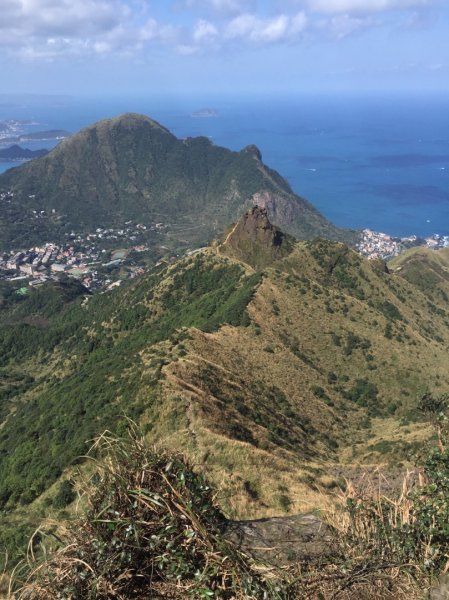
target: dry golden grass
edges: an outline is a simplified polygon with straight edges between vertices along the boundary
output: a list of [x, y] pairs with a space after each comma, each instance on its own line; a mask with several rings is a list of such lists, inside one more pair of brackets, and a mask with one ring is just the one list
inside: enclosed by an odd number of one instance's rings
[[[384, 494], [383, 488], [388, 487], [381, 473], [360, 479], [356, 485], [347, 479], [345, 488], [338, 493], [338, 503], [324, 513], [322, 518], [338, 532], [334, 559], [321, 564], [306, 564], [299, 567], [296, 573], [297, 582], [295, 592], [297, 598], [315, 600], [370, 600], [422, 600], [431, 583], [424, 571], [422, 562], [402, 563], [394, 545], [394, 539], [379, 533], [401, 528], [411, 523], [413, 518], [411, 492], [417, 483], [417, 474], [411, 471], [404, 475], [400, 492], [396, 495]], [[432, 553], [430, 537], [423, 542], [422, 553], [423, 560]]]
[[[431, 434], [427, 426], [413, 422], [402, 422], [402, 416], [415, 406], [426, 387], [449, 387], [446, 347], [449, 342], [447, 327], [441, 325], [444, 344], [424, 339], [421, 329], [425, 319], [414, 313], [428, 311], [426, 297], [398, 276], [379, 274], [364, 261], [354, 269], [367, 296], [365, 300], [354, 297], [352, 292], [326, 282], [305, 244], [299, 244], [292, 255], [270, 268], [248, 309], [253, 324], [246, 328], [223, 327], [213, 334], [191, 329], [184, 356], [179, 357], [160, 347], [170, 361], [162, 370], [163, 375], [157, 422], [153, 420], [150, 437], [176, 448], [184, 448], [198, 465], [205, 467], [215, 484], [222, 489], [226, 510], [239, 517], [272, 515], [280, 512], [279, 495], [289, 496], [291, 512], [323, 506], [318, 489], [331, 489], [335, 484], [333, 466], [341, 462], [349, 474], [353, 469], [397, 462], [396, 448], [424, 444]], [[236, 410], [235, 403], [240, 401], [254, 412], [263, 398], [257, 396], [274, 387], [282, 392], [299, 420], [303, 419], [312, 427], [301, 435], [291, 418], [287, 421], [294, 447], [285, 448], [270, 435], [265, 426]], [[366, 410], [345, 399], [340, 389], [349, 388], [363, 376], [378, 387], [378, 402], [385, 408], [382, 416], [366, 421]], [[404, 319], [394, 325], [403, 339], [387, 339], [383, 333], [388, 319], [374, 307], [387, 300], [398, 306]], [[349, 332], [370, 342], [369, 350], [354, 349], [348, 354], [343, 349]], [[228, 426], [233, 420], [251, 431], [254, 442], [237, 439]], [[256, 490], [258, 498], [248, 493], [248, 487], [256, 478], [259, 482]], [[320, 387], [331, 401], [326, 403], [313, 392]], [[397, 404], [395, 416], [385, 415], [388, 404]], [[224, 401], [216, 396], [214, 380], [218, 383]], [[330, 372], [337, 376], [337, 385], [328, 381]], [[333, 336], [341, 337], [341, 346], [334, 345]], [[294, 277], [308, 277], [307, 286]], [[443, 317], [433, 316], [435, 328]], [[404, 449], [403, 463], [409, 460]], [[296, 342], [299, 353], [291, 349]], [[381, 450], [383, 441], [390, 445]], [[385, 285], [385, 278], [394, 283]], [[149, 355], [144, 361], [152, 363]]]
[[431, 249], [423, 246], [419, 246], [410, 249], [389, 261], [389, 267], [395, 270], [402, 267], [411, 259], [419, 259], [424, 258], [436, 263], [449, 270], [449, 248], [444, 248], [437, 251]]

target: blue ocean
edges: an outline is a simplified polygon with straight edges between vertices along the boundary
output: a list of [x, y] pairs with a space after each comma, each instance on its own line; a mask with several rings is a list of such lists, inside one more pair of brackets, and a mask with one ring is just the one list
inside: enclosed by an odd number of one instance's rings
[[[256, 144], [262, 152], [264, 162], [286, 178], [295, 192], [306, 198], [336, 225], [354, 228], [369, 228], [396, 236], [441, 234], [449, 236], [449, 97], [422, 95], [308, 95], [292, 97], [278, 96], [258, 98], [209, 97], [145, 98], [128, 97], [43, 100], [38, 102], [31, 97], [20, 102], [0, 104], [0, 121], [8, 119], [33, 119], [38, 123], [27, 130], [64, 129], [74, 132], [100, 119], [131, 111], [145, 114], [159, 121], [179, 137], [205, 135], [216, 144], [239, 150], [249, 144]], [[21, 145], [33, 149], [54, 146], [54, 142], [28, 142]], [[216, 116], [193, 116], [205, 108], [214, 109]], [[11, 163], [0, 163], [0, 172], [11, 167]]]

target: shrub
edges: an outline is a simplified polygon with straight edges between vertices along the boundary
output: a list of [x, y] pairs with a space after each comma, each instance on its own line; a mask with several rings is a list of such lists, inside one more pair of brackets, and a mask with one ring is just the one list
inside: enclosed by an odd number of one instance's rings
[[246, 480], [243, 483], [243, 487], [245, 491], [252, 500], [258, 500], [260, 497], [260, 493], [258, 488], [252, 481]]
[[278, 495], [278, 502], [281, 509], [285, 512], [289, 512], [291, 507], [291, 500], [287, 494], [283, 493]]
[[377, 412], [378, 408], [378, 404], [377, 399], [378, 389], [376, 385], [365, 378], [361, 379], [357, 379], [351, 389], [345, 393], [345, 397], [350, 400], [363, 407], [368, 407], [372, 412]]
[[94, 599], [157, 598], [162, 586], [166, 598], [201, 598], [246, 599], [281, 598], [277, 591], [262, 580], [253, 569], [249, 559], [221, 536], [225, 520], [215, 501], [215, 493], [203, 476], [195, 473], [181, 455], [149, 449], [133, 431], [129, 439], [122, 440], [103, 433], [94, 447], [104, 457], [98, 461], [99, 468], [86, 492], [88, 508], [86, 513], [70, 530], [62, 547], [27, 574], [23, 586], [16, 580], [16, 596], [19, 600]]
[[[388, 565], [393, 568], [407, 572], [414, 578], [427, 577], [428, 582], [447, 570], [449, 551], [449, 396], [434, 397], [427, 393], [421, 400], [420, 408], [430, 419], [437, 429], [438, 441], [437, 447], [431, 448], [419, 462], [418, 473], [410, 471], [405, 475], [401, 493], [394, 497], [388, 497], [382, 493], [381, 486], [358, 489], [349, 483], [346, 492], [346, 502], [349, 519], [348, 532], [352, 545], [365, 548], [365, 558], [366, 564]], [[385, 442], [376, 445], [375, 449], [380, 452], [388, 452], [392, 448]]]
[[389, 321], [386, 325], [384, 333], [384, 336], [388, 339], [392, 339], [393, 337], [392, 330], [392, 326], [390, 322]]
[[57, 493], [53, 501], [53, 506], [58, 509], [64, 508], [73, 502], [76, 498], [76, 494], [74, 490], [74, 486], [72, 481], [68, 480], [64, 480], [60, 485]]
[[330, 385], [334, 385], [337, 381], [338, 380], [337, 375], [333, 372], [328, 372], [327, 379], [327, 380]]

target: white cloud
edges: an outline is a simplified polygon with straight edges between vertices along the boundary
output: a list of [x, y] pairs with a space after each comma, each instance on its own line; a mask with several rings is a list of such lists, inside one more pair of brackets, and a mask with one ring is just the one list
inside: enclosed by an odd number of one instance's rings
[[[89, 35], [109, 30], [129, 15], [129, 8], [117, 0], [108, 1], [104, 0], [17, 0], [15, 4], [16, 8], [15, 12], [9, 14], [9, 25], [18, 26], [33, 34], [44, 35], [71, 35], [78, 33]], [[8, 26], [7, 22], [3, 20], [3, 26]]]
[[218, 30], [211, 22], [201, 19], [196, 24], [194, 28], [193, 34], [193, 38], [197, 44], [199, 43], [211, 41], [218, 36]]
[[308, 7], [313, 11], [323, 13], [353, 13], [358, 12], [369, 13], [399, 9], [405, 9], [421, 7], [430, 5], [434, 3], [432, 0], [307, 0]]
[[[404, 21], [402, 27], [415, 28], [424, 27], [430, 11], [425, 9], [437, 4], [440, 0], [277, 0], [271, 3], [258, 0], [172, 0], [166, 4], [166, 20], [177, 24], [164, 23], [154, 17], [150, 9], [158, 3], [148, 0], [0, 0], [0, 52], [28, 60], [54, 60], [60, 57], [144, 56], [149, 47], [166, 45], [181, 55], [190, 55], [246, 45], [255, 47], [268, 44], [280, 44], [301, 40], [307, 32], [309, 39], [326, 35], [338, 40], [382, 24], [379, 14], [390, 9], [407, 9], [405, 16], [396, 14]], [[267, 12], [271, 5], [278, 7], [278, 12]]]
[[159, 23], [154, 19], [149, 18], [138, 30], [138, 38], [142, 41], [155, 41], [170, 42], [176, 39], [177, 35], [177, 31], [176, 28], [170, 25], [164, 25]]
[[254, 0], [185, 0], [182, 4], [188, 8], [192, 8], [196, 7], [200, 9], [204, 9], [221, 13], [235, 13], [240, 14], [250, 9], [255, 4]]
[[230, 40], [239, 39], [247, 42], [261, 44], [285, 41], [293, 38], [303, 32], [307, 24], [307, 19], [305, 14], [301, 12], [293, 16], [282, 14], [269, 18], [261, 18], [253, 14], [243, 14], [231, 20], [226, 27], [224, 37]]
[[242, 10], [242, 2], [238, 0], [209, 0], [209, 4], [211, 4], [214, 9], [224, 11], [238, 11]]
[[186, 44], [179, 44], [176, 49], [179, 54], [185, 56], [191, 56], [199, 53], [201, 50], [199, 46], [192, 45]]
[[15, 55], [27, 60], [50, 60], [65, 56], [103, 56], [113, 53], [119, 55], [127, 55], [139, 52], [149, 43], [169, 43], [176, 39], [177, 31], [174, 26], [161, 24], [152, 18], [148, 20], [146, 6], [139, 14], [134, 7], [134, 13], [124, 0], [1, 0], [0, 25], [0, 47], [10, 55]]
[[308, 20], [304, 12], [300, 12], [295, 15], [291, 18], [290, 27], [290, 32], [292, 36], [302, 33], [306, 28], [308, 24]]
[[374, 26], [379, 23], [371, 18], [367, 17], [363, 18], [350, 16], [350, 15], [345, 14], [343, 15], [336, 15], [323, 24], [324, 28], [328, 29], [332, 35], [334, 37], [339, 40]]

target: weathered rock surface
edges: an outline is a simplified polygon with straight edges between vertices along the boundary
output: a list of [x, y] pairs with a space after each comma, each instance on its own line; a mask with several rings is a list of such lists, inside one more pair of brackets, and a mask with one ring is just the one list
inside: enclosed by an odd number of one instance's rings
[[240, 549], [249, 554], [255, 559], [270, 564], [282, 566], [292, 563], [322, 558], [331, 553], [336, 541], [336, 533], [318, 517], [311, 513], [280, 517], [255, 520], [230, 522], [224, 535], [236, 544]]
[[242, 216], [238, 222], [229, 231], [221, 248], [223, 252], [247, 263], [256, 268], [263, 268], [286, 255], [293, 249], [294, 239], [285, 234], [277, 227], [269, 222], [267, 209], [255, 206]]

